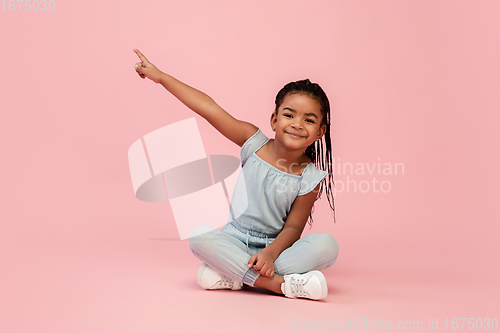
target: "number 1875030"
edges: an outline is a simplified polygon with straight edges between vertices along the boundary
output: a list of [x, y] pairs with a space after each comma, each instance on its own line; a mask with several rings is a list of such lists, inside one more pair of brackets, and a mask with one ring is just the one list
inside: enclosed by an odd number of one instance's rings
[[15, 11], [55, 11], [55, 0], [4, 0], [0, 3], [2, 3], [3, 7], [3, 11], [7, 10], [12, 12]]

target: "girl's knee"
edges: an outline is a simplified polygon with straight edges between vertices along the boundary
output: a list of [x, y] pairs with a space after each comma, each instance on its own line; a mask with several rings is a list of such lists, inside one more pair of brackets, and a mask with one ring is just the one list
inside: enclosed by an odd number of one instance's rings
[[337, 241], [332, 235], [325, 233], [320, 234], [315, 234], [314, 242], [319, 252], [321, 257], [326, 258], [330, 258], [334, 262], [337, 258], [339, 250], [339, 246]]
[[339, 250], [339, 246], [337, 241], [332, 235], [328, 234], [326, 234], [327, 236], [327, 240], [326, 241], [331, 252], [335, 253], [335, 256], [337, 256]]
[[208, 225], [199, 225], [191, 232], [189, 238], [189, 242], [190, 248], [193, 253], [200, 250], [209, 240], [213, 235], [214, 230], [218, 230]]

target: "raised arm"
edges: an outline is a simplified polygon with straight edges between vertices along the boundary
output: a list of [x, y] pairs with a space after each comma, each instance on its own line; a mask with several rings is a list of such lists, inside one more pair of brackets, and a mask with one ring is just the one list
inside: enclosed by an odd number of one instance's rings
[[136, 64], [136, 70], [141, 78], [150, 78], [154, 83], [159, 83], [173, 95], [189, 108], [204, 118], [224, 136], [235, 143], [240, 147], [257, 131], [257, 127], [250, 123], [236, 119], [219, 106], [211, 97], [200, 91], [186, 84], [167, 74], [162, 72], [151, 63], [146, 58], [139, 50], [133, 49], [142, 61]]

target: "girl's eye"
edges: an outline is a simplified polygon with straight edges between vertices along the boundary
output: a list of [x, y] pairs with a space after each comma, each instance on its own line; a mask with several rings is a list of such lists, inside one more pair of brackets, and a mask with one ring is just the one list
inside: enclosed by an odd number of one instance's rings
[[[294, 117], [290, 114], [283, 114], [283, 116], [288, 118], [292, 118]], [[315, 120], [310, 119], [306, 119], [306, 122], [308, 122], [312, 124], [316, 123], [313, 121]]]

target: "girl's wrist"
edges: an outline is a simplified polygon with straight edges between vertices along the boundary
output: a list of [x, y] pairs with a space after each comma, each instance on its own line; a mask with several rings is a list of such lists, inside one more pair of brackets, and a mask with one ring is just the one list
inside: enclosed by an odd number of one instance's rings
[[277, 255], [275, 256], [273, 252], [274, 251], [269, 250], [268, 248], [269, 246], [265, 248], [260, 252], [263, 252], [271, 257], [272, 261], [274, 262], [277, 258], [278, 256]]
[[159, 83], [163, 85], [165, 81], [165, 78], [167, 74], [164, 74], [166, 73], [160, 71], [159, 80], [158, 84]]

